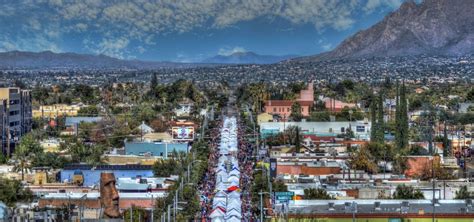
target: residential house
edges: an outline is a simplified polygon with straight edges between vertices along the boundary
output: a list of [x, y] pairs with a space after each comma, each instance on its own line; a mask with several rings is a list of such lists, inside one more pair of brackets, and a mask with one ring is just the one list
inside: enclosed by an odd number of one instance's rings
[[189, 147], [188, 143], [179, 143], [173, 142], [175, 143], [159, 142], [125, 142], [125, 155], [150, 156], [159, 156], [164, 158], [168, 158], [174, 152], [183, 152], [187, 153], [189, 151]]
[[[290, 116], [292, 112], [291, 109], [294, 102], [294, 101], [288, 100], [267, 100], [265, 104], [265, 113], [267, 113], [273, 115], [278, 115], [284, 119], [286, 119]], [[301, 112], [302, 116], [307, 117], [309, 116], [311, 108], [313, 104], [313, 102], [307, 101], [296, 101], [296, 102], [300, 104], [301, 108]]]
[[79, 124], [84, 123], [94, 123], [102, 121], [102, 117], [66, 117], [65, 126], [66, 126], [66, 130], [60, 134], [64, 135], [73, 135], [79, 133], [77, 132]]
[[262, 113], [258, 115], [257, 116], [257, 124], [259, 125], [264, 122], [272, 122], [273, 120], [273, 115], [266, 113]]
[[463, 113], [474, 112], [474, 103], [460, 103], [458, 107], [459, 107], [458, 110], [459, 113]]
[[291, 108], [294, 102], [300, 103], [301, 108], [301, 112], [304, 117], [308, 117], [310, 113], [311, 108], [314, 103], [314, 93], [313, 84], [311, 81], [306, 89], [300, 91], [298, 98], [294, 101], [290, 100], [267, 100], [265, 103], [265, 107], [264, 109], [265, 113], [272, 115], [276, 115], [280, 116], [285, 121], [291, 114]]
[[66, 105], [68, 104], [55, 104], [53, 105], [49, 105], [41, 106], [37, 109], [33, 110], [33, 117], [36, 118], [56, 118], [62, 116], [77, 116], [79, 111], [83, 106], [82, 104]]
[[347, 103], [331, 98], [324, 98], [323, 101], [325, 104], [325, 108], [330, 111], [333, 112], [339, 112], [346, 107], [349, 108], [356, 108], [357, 106], [357, 104], [353, 103]]
[[179, 103], [177, 108], [174, 109], [174, 111], [177, 117], [186, 117], [190, 116], [193, 109], [194, 103], [194, 102], [188, 99], [186, 99]]
[[141, 122], [143, 123], [138, 126], [138, 130], [140, 130], [142, 136], [143, 135], [153, 133], [154, 133], [154, 129], [152, 128], [146, 124], [144, 123], [146, 122]]

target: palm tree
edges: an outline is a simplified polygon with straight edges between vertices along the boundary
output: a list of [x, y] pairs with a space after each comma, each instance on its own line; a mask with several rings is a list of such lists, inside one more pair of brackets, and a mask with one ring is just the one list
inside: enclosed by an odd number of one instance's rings
[[16, 163], [14, 169], [17, 172], [21, 172], [22, 178], [23, 181], [24, 179], [24, 175], [25, 171], [31, 168], [30, 165], [31, 160], [37, 155], [38, 155], [43, 152], [43, 151], [39, 143], [35, 140], [31, 134], [26, 134], [21, 140], [19, 144], [16, 148], [14, 153], [13, 156], [16, 161]]
[[23, 182], [24, 180], [24, 175], [26, 170], [31, 169], [30, 161], [30, 157], [23, 152], [15, 152], [14, 154], [15, 162], [14, 171], [17, 172], [21, 172], [21, 178]]

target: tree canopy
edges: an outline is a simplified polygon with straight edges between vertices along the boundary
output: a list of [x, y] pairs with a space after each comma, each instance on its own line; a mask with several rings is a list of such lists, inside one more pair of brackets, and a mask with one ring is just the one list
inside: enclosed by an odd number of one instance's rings
[[420, 190], [416, 189], [411, 186], [407, 186], [403, 184], [402, 185], [398, 185], [393, 195], [393, 199], [424, 199], [424, 195]]

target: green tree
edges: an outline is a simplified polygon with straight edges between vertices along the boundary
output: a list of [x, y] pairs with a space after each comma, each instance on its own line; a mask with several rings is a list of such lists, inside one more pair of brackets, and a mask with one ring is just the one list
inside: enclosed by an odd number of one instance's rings
[[362, 146], [357, 152], [352, 153], [350, 158], [349, 163], [352, 169], [359, 170], [364, 170], [370, 173], [375, 173], [378, 171], [378, 167], [376, 161], [374, 157], [366, 146]]
[[377, 124], [376, 141], [380, 143], [384, 143], [385, 124], [384, 123], [384, 108], [383, 103], [384, 97], [383, 92], [379, 92], [379, 97], [377, 100]]
[[187, 159], [191, 157], [185, 157], [185, 153], [181, 152], [179, 153], [175, 151], [174, 151], [171, 158], [165, 159], [167, 160], [156, 161], [154, 165], [153, 164], [153, 169], [155, 176], [162, 177], [168, 177], [172, 175], [179, 175], [186, 170], [188, 162], [190, 161]]
[[370, 137], [371, 141], [375, 141], [376, 143], [377, 137], [377, 132], [379, 131], [377, 121], [377, 106], [376, 99], [374, 95], [371, 96], [370, 110], [371, 128], [371, 132]]
[[407, 186], [403, 184], [397, 186], [396, 190], [393, 195], [393, 199], [424, 199], [424, 195], [423, 194], [420, 190], [416, 189], [415, 189], [411, 186]]
[[7, 206], [12, 207], [18, 202], [31, 202], [33, 196], [31, 191], [22, 187], [21, 182], [17, 180], [13, 180], [5, 178], [0, 178], [0, 202], [4, 202]]
[[455, 192], [455, 199], [470, 199], [474, 198], [474, 194], [468, 191], [468, 187], [466, 185], [462, 185], [464, 186], [461, 186], [459, 190]]
[[300, 128], [298, 127], [296, 127], [295, 140], [294, 138], [295, 142], [295, 149], [296, 153], [300, 153], [301, 144], [300, 139]]
[[99, 109], [94, 105], [89, 105], [91, 106], [87, 106], [81, 107], [79, 111], [78, 112], [78, 116], [97, 116], [99, 113]]
[[325, 200], [334, 199], [331, 195], [328, 194], [326, 190], [320, 188], [314, 189], [316, 188], [311, 188], [307, 189], [304, 189], [304, 199], [312, 200], [313, 199], [321, 199]]
[[405, 172], [408, 168], [407, 162], [407, 158], [404, 154], [405, 152], [403, 149], [402, 151], [398, 151], [393, 158], [393, 172], [399, 174], [404, 174]]
[[310, 116], [310, 120], [316, 122], [323, 122], [330, 121], [330, 113], [327, 111], [313, 111], [315, 112], [311, 112]]
[[408, 145], [409, 129], [408, 122], [407, 103], [405, 83], [402, 83], [402, 86], [399, 88], [397, 83], [397, 98], [396, 117], [395, 122], [396, 126], [395, 135], [395, 143], [397, 148], [400, 149], [406, 148]]
[[[146, 210], [140, 207], [136, 206], [133, 205], [132, 207], [126, 210], [125, 209], [123, 213], [124, 221], [127, 222], [133, 222], [148, 221], [148, 218], [149, 216]], [[130, 215], [131, 214], [133, 215]]]
[[3, 153], [3, 151], [0, 151], [0, 164], [5, 164], [7, 162], [7, 158], [6, 157]]
[[301, 120], [303, 117], [301, 109], [301, 105], [297, 102], [293, 102], [292, 106], [291, 107], [291, 111], [290, 118], [295, 121], [297, 122], [301, 121]]
[[15, 160], [15, 170], [19, 172], [21, 172], [22, 180], [24, 180], [24, 177], [25, 171], [31, 168], [31, 162], [34, 157], [42, 154], [43, 150], [40, 145], [33, 137], [31, 134], [26, 134], [28, 135], [23, 136], [19, 144], [16, 148], [14, 152], [13, 157]]
[[87, 144], [75, 137], [74, 137], [61, 144], [60, 147], [61, 150], [66, 150], [71, 157], [71, 161], [74, 163], [86, 162], [86, 163], [94, 165], [98, 164], [102, 162], [101, 156], [105, 150], [105, 146], [98, 144], [93, 144], [87, 143]]
[[288, 126], [284, 132], [284, 134], [288, 137], [289, 141], [288, 140], [289, 144], [297, 146], [295, 145], [302, 140], [301, 130], [302, 129], [297, 126]]
[[470, 102], [474, 102], [474, 88], [470, 88], [472, 89], [467, 93], [466, 98], [466, 100]]
[[39, 104], [44, 105], [49, 96], [49, 90], [46, 88], [38, 86], [36, 86], [32, 91], [32, 96], [33, 100], [38, 102]]
[[377, 162], [382, 160], [386, 160], [388, 161], [393, 160], [393, 156], [394, 152], [393, 148], [390, 144], [386, 144], [374, 142], [371, 142], [367, 144], [366, 147], [371, 155], [372, 155]]
[[288, 190], [287, 186], [284, 182], [283, 180], [277, 179], [276, 180], [272, 182], [272, 191], [275, 192], [287, 192]]
[[197, 194], [198, 192], [194, 185], [187, 185], [183, 187], [182, 193], [180, 196], [183, 200], [186, 203], [184, 207], [186, 210], [182, 213], [184, 217], [188, 219], [188, 221], [194, 219], [194, 217], [199, 210], [200, 208], [198, 198], [199, 200], [199, 196]]
[[446, 157], [451, 156], [451, 151], [450, 142], [448, 138], [447, 128], [447, 124], [445, 120], [444, 124], [443, 135], [443, 156]]
[[153, 73], [150, 81], [150, 88], [153, 92], [155, 88], [158, 84], [157, 76], [156, 73]]
[[50, 167], [54, 169], [62, 169], [69, 161], [68, 159], [55, 153], [52, 153], [48, 152], [46, 153], [42, 153], [37, 155], [32, 159], [31, 166], [34, 167]]

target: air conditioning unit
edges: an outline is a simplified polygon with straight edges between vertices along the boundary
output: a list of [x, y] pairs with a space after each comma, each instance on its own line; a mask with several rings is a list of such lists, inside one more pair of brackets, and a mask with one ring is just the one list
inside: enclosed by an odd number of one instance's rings
[[374, 203], [374, 209], [378, 211], [382, 210], [381, 209], [381, 202], [377, 201], [375, 202]]
[[328, 210], [333, 211], [335, 210], [334, 205], [336, 205], [332, 202], [329, 202], [328, 205]]

